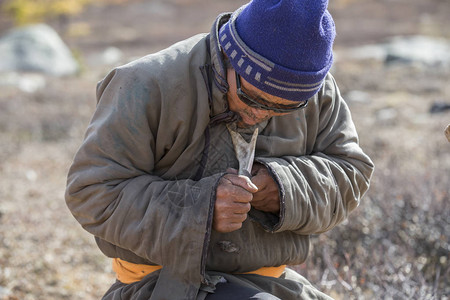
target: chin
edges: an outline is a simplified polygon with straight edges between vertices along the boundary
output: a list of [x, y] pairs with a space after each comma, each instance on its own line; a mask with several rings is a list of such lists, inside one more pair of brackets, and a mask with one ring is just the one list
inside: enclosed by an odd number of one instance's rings
[[256, 124], [248, 124], [242, 121], [238, 121], [236, 124], [238, 128], [249, 128], [255, 125]]

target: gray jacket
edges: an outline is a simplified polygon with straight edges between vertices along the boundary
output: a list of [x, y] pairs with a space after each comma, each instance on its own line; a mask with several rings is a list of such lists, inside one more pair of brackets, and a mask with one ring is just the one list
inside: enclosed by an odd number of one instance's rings
[[211, 229], [216, 186], [228, 167], [238, 167], [230, 137], [225, 127], [226, 122], [233, 122], [233, 114], [229, 112], [225, 95], [227, 90], [226, 75], [217, 38], [218, 29], [229, 17], [229, 13], [218, 17], [209, 35], [201, 34], [180, 42], [158, 53], [150, 55], [113, 70], [99, 84], [97, 90], [97, 108], [68, 174], [66, 202], [73, 215], [84, 228], [96, 237], [98, 245], [105, 255], [137, 263], [163, 265], [154, 280], [152, 299], [165, 299], [169, 290], [169, 299], [195, 299], [201, 285], [205, 286], [214, 284], [213, 271], [230, 274], [254, 270], [264, 266], [276, 266], [302, 263], [307, 257], [309, 246], [309, 235], [327, 231], [343, 221], [351, 211], [357, 207], [368, 187], [373, 168], [372, 162], [359, 146], [357, 134], [348, 109], [332, 76], [328, 75], [319, 93], [309, 100], [308, 107], [288, 115], [275, 117], [261, 124], [257, 143], [255, 160], [265, 165], [279, 186], [281, 202], [280, 215], [253, 210], [241, 229], [230, 233], [219, 233]]

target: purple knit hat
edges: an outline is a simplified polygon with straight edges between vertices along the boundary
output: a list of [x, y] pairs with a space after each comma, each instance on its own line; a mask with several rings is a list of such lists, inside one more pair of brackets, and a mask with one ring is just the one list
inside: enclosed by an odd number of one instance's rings
[[219, 41], [233, 68], [248, 82], [259, 89], [269, 94], [289, 100], [298, 101], [307, 100], [318, 92], [326, 75], [331, 67], [333, 60], [332, 46], [336, 33], [333, 19], [327, 10], [328, 0], [254, 0], [235, 11], [227, 23], [222, 26], [219, 32]]

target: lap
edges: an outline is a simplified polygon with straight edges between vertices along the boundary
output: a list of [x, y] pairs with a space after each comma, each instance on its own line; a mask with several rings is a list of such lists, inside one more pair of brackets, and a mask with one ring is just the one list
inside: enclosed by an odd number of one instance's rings
[[[201, 290], [197, 296], [197, 300], [227, 300], [231, 299], [240, 300], [272, 300], [281, 299], [286, 300], [309, 299], [332, 300], [330, 297], [322, 293], [318, 290], [302, 276], [293, 270], [286, 269], [286, 272], [279, 278], [270, 278], [263, 276], [253, 274], [235, 275], [219, 272], [207, 272], [211, 276], [222, 277], [224, 282], [217, 283], [215, 292], [211, 293]], [[140, 281], [130, 284], [125, 284], [118, 281], [110, 287], [101, 300], [113, 300], [150, 299], [152, 295], [159, 278], [159, 271], [150, 274]]]

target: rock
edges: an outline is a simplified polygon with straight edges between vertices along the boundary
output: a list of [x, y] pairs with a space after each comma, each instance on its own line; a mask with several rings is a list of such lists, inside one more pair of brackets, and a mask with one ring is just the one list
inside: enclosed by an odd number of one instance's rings
[[88, 61], [89, 65], [94, 66], [101, 66], [105, 65], [108, 66], [115, 65], [119, 64], [123, 56], [123, 52], [119, 49], [115, 47], [107, 47], [103, 52], [92, 55], [88, 58]]
[[25, 174], [26, 178], [31, 182], [35, 182], [38, 177], [37, 172], [32, 169], [30, 169], [25, 172]]
[[115, 47], [109, 47], [101, 54], [102, 62], [106, 65], [111, 65], [115, 64], [119, 62], [123, 55], [122, 51], [119, 49]]
[[386, 50], [385, 64], [398, 63], [421, 63], [428, 66], [450, 66], [450, 42], [444, 39], [421, 36], [412, 36], [410, 37], [396, 37], [390, 40], [390, 42], [385, 46]]
[[390, 39], [384, 43], [373, 45], [367, 45], [350, 49], [340, 49], [337, 58], [344, 60], [370, 60], [383, 61], [386, 65], [397, 64], [421, 64], [430, 67], [450, 67], [450, 41], [442, 38], [436, 38], [424, 36], [398, 36]]
[[396, 122], [398, 114], [397, 110], [395, 108], [387, 107], [376, 111], [376, 114], [375, 112], [376, 120], [380, 123], [386, 125], [392, 125]]
[[64, 76], [76, 74], [79, 70], [79, 66], [68, 48], [64, 43], [56, 32], [50, 26], [43, 24], [38, 24], [12, 30], [12, 31], [0, 39], [0, 55], [2, 58], [0, 61], [0, 72], [15, 71], [21, 71], [38, 72], [58, 76]]
[[442, 102], [434, 102], [431, 106], [429, 111], [431, 112], [429, 113], [439, 113], [444, 112], [448, 110], [450, 110], [450, 103]]
[[378, 45], [369, 45], [361, 46], [350, 49], [343, 49], [337, 50], [336, 60], [369, 60], [384, 61], [386, 55], [386, 51], [383, 44]]
[[11, 291], [8, 289], [4, 287], [0, 286], [0, 299], [4, 299], [4, 298], [8, 299], [6, 298], [11, 295]]
[[43, 75], [37, 74], [19, 74], [16, 72], [10, 72], [6, 73], [0, 74], [0, 87], [5, 86], [12, 86], [17, 88], [24, 92], [29, 93], [33, 93], [44, 88], [46, 85], [46, 79]]
[[371, 97], [369, 93], [362, 91], [356, 90], [352, 90], [354, 91], [349, 91], [348, 93], [344, 95], [344, 98], [347, 102], [352, 103], [358, 103], [367, 104], [371, 102]]

